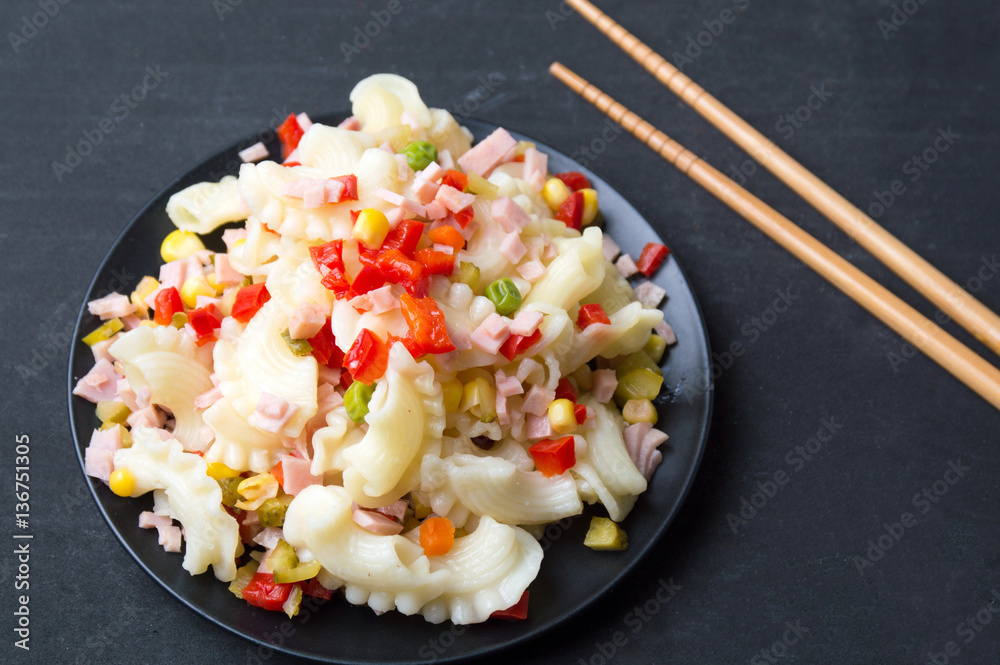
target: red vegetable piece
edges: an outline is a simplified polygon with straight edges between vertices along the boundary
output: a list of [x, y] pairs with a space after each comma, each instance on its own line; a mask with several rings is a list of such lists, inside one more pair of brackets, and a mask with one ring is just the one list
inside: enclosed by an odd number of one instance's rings
[[351, 288], [343, 269], [339, 267], [334, 267], [321, 279], [321, 283], [324, 287], [333, 292], [338, 299], [344, 298], [349, 292]]
[[318, 271], [322, 274], [324, 267], [331, 269], [338, 266], [343, 271], [344, 265], [342, 256], [343, 246], [343, 239], [338, 239], [321, 245], [309, 247], [311, 257]]
[[301, 127], [295, 114], [290, 114], [282, 124], [277, 129], [277, 133], [282, 145], [282, 155], [283, 159], [287, 159], [291, 152], [296, 149], [302, 136], [305, 132]]
[[647, 243], [644, 247], [636, 264], [640, 272], [644, 273], [646, 276], [651, 277], [663, 263], [670, 251], [666, 246], [660, 243]]
[[582, 193], [577, 191], [572, 193], [560, 206], [555, 215], [556, 219], [563, 222], [569, 228], [577, 230], [581, 230], [582, 226], [582, 219], [584, 207], [584, 197]]
[[428, 353], [417, 343], [412, 330], [408, 330], [404, 337], [400, 337], [390, 334], [388, 336], [387, 343], [389, 347], [398, 342], [402, 343], [407, 350], [415, 360]]
[[377, 267], [386, 276], [387, 280], [401, 285], [410, 295], [421, 296], [426, 292], [427, 285], [422, 264], [407, 257], [398, 249], [389, 249], [378, 256]]
[[318, 362], [328, 367], [335, 368], [340, 367], [343, 361], [344, 355], [342, 351], [336, 346], [335, 338], [332, 332], [331, 320], [328, 316], [326, 323], [317, 335], [307, 340], [312, 348], [312, 355], [316, 358]]
[[184, 305], [178, 290], [174, 287], [169, 287], [159, 291], [155, 297], [154, 320], [157, 324], [164, 325], [170, 325], [174, 314], [180, 312], [184, 312]]
[[[472, 206], [467, 206], [453, 215], [458, 223], [464, 230], [474, 218], [474, 210]], [[582, 217], [582, 211], [581, 213], [581, 219]]]
[[523, 620], [527, 618], [527, 614], [529, 599], [529, 591], [526, 589], [517, 603], [507, 609], [494, 611], [490, 616], [496, 619], [519, 620]]
[[507, 339], [502, 345], [500, 349], [501, 354], [510, 361], [527, 350], [541, 339], [542, 334], [540, 330], [537, 330], [528, 336], [512, 334]]
[[333, 595], [334, 591], [323, 586], [316, 578], [312, 578], [305, 583], [303, 587], [303, 594], [309, 596], [323, 600], [329, 600]]
[[241, 288], [237, 294], [232, 309], [232, 317], [243, 323], [247, 323], [266, 302], [270, 300], [270, 295], [264, 283], [261, 283]]
[[448, 185], [460, 191], [464, 191], [467, 187], [468, 179], [467, 175], [449, 168], [446, 172], [441, 181], [441, 186]]
[[443, 225], [427, 232], [427, 236], [432, 243], [440, 245], [444, 245], [452, 247], [456, 252], [464, 248], [466, 243], [465, 239], [459, 231], [452, 226], [448, 225]]
[[382, 286], [386, 283], [386, 278], [384, 274], [376, 268], [368, 265], [363, 265], [351, 286], [350, 292], [349, 296], [359, 295], [367, 293]]
[[575, 403], [578, 397], [578, 392], [576, 388], [568, 378], [561, 378], [558, 383], [555, 392], [555, 399], [567, 399]]
[[279, 485], [283, 486], [284, 477], [283, 476], [283, 470], [282, 463], [280, 460], [269, 472], [277, 481]]
[[290, 168], [292, 167], [301, 166], [301, 162], [297, 161], [287, 161], [282, 163], [282, 166]]
[[585, 421], [587, 416], [587, 407], [582, 404], [575, 404], [573, 409], [575, 418], [578, 425], [582, 425]]
[[352, 175], [338, 176], [329, 179], [339, 181], [344, 184], [345, 188], [340, 197], [340, 202], [349, 201], [354, 201], [358, 200], [357, 181], [356, 175], [350, 174]]
[[400, 299], [402, 313], [418, 347], [426, 353], [447, 353], [456, 349], [449, 337], [445, 323], [445, 317], [434, 299], [430, 297], [416, 298], [408, 294], [403, 294]]
[[287, 600], [294, 585], [293, 583], [274, 583], [272, 573], [258, 573], [254, 574], [252, 579], [242, 591], [243, 599], [252, 605], [271, 611], [281, 611], [283, 605]]
[[572, 435], [553, 440], [543, 440], [534, 444], [529, 448], [529, 452], [533, 459], [537, 470], [541, 472], [543, 476], [550, 477], [561, 474], [576, 464], [574, 439]]
[[555, 174], [555, 177], [563, 181], [571, 190], [576, 191], [587, 188], [591, 188], [591, 184], [587, 178], [582, 173], [574, 171], [569, 171]]
[[388, 345], [368, 329], [364, 329], [357, 337], [345, 356], [344, 365], [351, 374], [352, 378], [370, 385], [377, 379], [383, 376], [388, 362]]
[[350, 372], [346, 367], [342, 367], [340, 375], [340, 384], [342, 388], [346, 391], [350, 387], [354, 380]]
[[380, 249], [383, 251], [390, 249], [397, 249], [405, 256], [412, 259], [424, 229], [424, 224], [416, 220], [402, 220], [396, 228], [389, 231]]
[[590, 325], [596, 323], [611, 324], [610, 320], [601, 304], [597, 303], [584, 305], [580, 308], [577, 319], [577, 326], [582, 330], [586, 328]]
[[214, 330], [218, 329], [221, 325], [222, 315], [213, 302], [203, 307], [194, 309], [188, 312], [188, 322], [198, 337], [199, 346], [214, 338]]
[[416, 251], [415, 255], [415, 259], [423, 265], [426, 274], [451, 275], [454, 271], [455, 258], [454, 254], [450, 254], [430, 248], [425, 248]]

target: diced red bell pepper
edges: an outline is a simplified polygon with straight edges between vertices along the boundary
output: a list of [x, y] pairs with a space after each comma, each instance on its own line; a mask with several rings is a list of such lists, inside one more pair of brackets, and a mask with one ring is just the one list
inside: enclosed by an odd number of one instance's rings
[[452, 247], [456, 252], [464, 248], [466, 243], [465, 239], [459, 231], [452, 226], [448, 225], [443, 225], [427, 232], [427, 236], [432, 243]]
[[402, 313], [418, 347], [426, 353], [447, 353], [456, 349], [449, 337], [445, 323], [445, 317], [434, 299], [430, 297], [416, 298], [408, 294], [403, 294], [400, 299]]
[[344, 365], [351, 374], [352, 378], [370, 385], [377, 379], [383, 376], [387, 366], [389, 346], [376, 335], [368, 329], [363, 329], [357, 337], [345, 356]]
[[344, 298], [349, 292], [351, 287], [348, 281], [344, 270], [339, 267], [334, 267], [327, 272], [321, 280], [321, 284], [333, 293], [339, 299]]
[[320, 331], [313, 337], [307, 340], [312, 348], [312, 355], [316, 358], [318, 362], [328, 367], [337, 368], [341, 366], [344, 356], [343, 352], [337, 346], [332, 330], [330, 317], [327, 317], [326, 323]]
[[578, 425], [582, 425], [585, 421], [587, 416], [587, 407], [582, 404], [575, 404], [573, 410], [576, 421]]
[[273, 581], [273, 575], [269, 573], [263, 573], [257, 572], [242, 591], [243, 599], [252, 605], [271, 611], [281, 611], [292, 590], [294, 583], [277, 583]]
[[555, 219], [561, 221], [569, 228], [577, 230], [581, 230], [582, 226], [583, 211], [585, 206], [584, 197], [582, 192], [572, 192], [560, 206], [555, 215]]
[[446, 172], [441, 181], [441, 186], [448, 185], [460, 191], [464, 191], [467, 187], [468, 179], [467, 175], [449, 168]]
[[474, 208], [470, 205], [453, 214], [457, 222], [458, 222], [462, 229], [465, 229], [474, 217]]
[[233, 305], [231, 315], [237, 320], [243, 323], [248, 323], [264, 304], [270, 300], [270, 295], [264, 283], [260, 283], [241, 288], [237, 294]]
[[282, 145], [282, 156], [285, 160], [292, 151], [296, 149], [304, 133], [295, 114], [290, 114], [282, 124], [277, 129], [277, 133]]
[[660, 243], [647, 243], [644, 247], [636, 264], [640, 272], [651, 277], [663, 263], [670, 251], [666, 246]]
[[397, 249], [408, 258], [414, 258], [414, 254], [424, 230], [424, 224], [418, 220], [402, 220], [395, 229], [390, 230], [382, 244], [380, 250]]
[[309, 249], [312, 260], [318, 271], [322, 274], [324, 267], [330, 269], [338, 267], [343, 271], [344, 265], [342, 256], [343, 248], [343, 239], [337, 239], [322, 245], [312, 246]]
[[309, 596], [323, 600], [328, 600], [333, 596], [334, 590], [328, 589], [321, 584], [317, 578], [312, 578], [303, 585], [303, 594]]
[[401, 342], [413, 358], [417, 359], [428, 353], [417, 343], [412, 330], [408, 330], [404, 337], [400, 337], [390, 334], [387, 337], [387, 344], [390, 348], [397, 342]]
[[377, 266], [382, 273], [386, 276], [387, 280], [401, 285], [410, 295], [421, 296], [425, 294], [427, 286], [423, 266], [418, 262], [407, 257], [399, 249], [389, 249], [381, 254], [378, 259]]
[[292, 167], [301, 166], [301, 162], [297, 161], [287, 161], [282, 163], [282, 166], [290, 168]]
[[354, 380], [350, 372], [346, 367], [342, 367], [340, 374], [340, 384], [342, 388], [346, 391], [350, 387]]
[[500, 353], [510, 361], [527, 350], [541, 339], [542, 334], [540, 330], [537, 330], [530, 335], [526, 336], [511, 334], [501, 346]]
[[354, 281], [351, 285], [350, 296], [361, 295], [385, 285], [386, 281], [385, 275], [378, 269], [369, 265], [362, 265], [361, 269], [356, 276]]
[[415, 251], [415, 259], [423, 265], [425, 274], [450, 275], [454, 272], [455, 259], [455, 255], [430, 248], [426, 248]]
[[155, 297], [154, 322], [160, 325], [170, 325], [174, 314], [184, 311], [184, 306], [179, 291], [174, 287], [168, 287], [159, 291]]
[[576, 402], [578, 398], [578, 392], [576, 388], [570, 380], [564, 377], [559, 380], [555, 393], [555, 399], [567, 399], [572, 402]]
[[581, 306], [577, 319], [577, 325], [582, 331], [590, 325], [595, 323], [610, 324], [610, 320], [601, 304], [596, 303]]
[[536, 469], [541, 472], [543, 476], [550, 477], [561, 474], [576, 464], [574, 437], [570, 435], [554, 440], [543, 440], [534, 444], [529, 448], [529, 452], [535, 463]]
[[283, 476], [283, 468], [282, 463], [280, 460], [269, 472], [277, 481], [279, 485], [283, 486], [284, 477]]
[[519, 620], [523, 620], [527, 618], [527, 614], [529, 599], [529, 591], [526, 589], [517, 603], [507, 609], [494, 611], [490, 616], [495, 619]]
[[214, 331], [220, 327], [223, 316], [214, 303], [211, 303], [203, 307], [194, 309], [188, 312], [188, 321], [197, 336], [197, 344], [201, 346], [215, 339]]
[[358, 201], [358, 185], [356, 175], [350, 174], [351, 175], [340, 176], [329, 178], [332, 180], [340, 181], [345, 187], [341, 195], [339, 202], [350, 201]]
[[555, 174], [555, 177], [563, 181], [571, 190], [576, 191], [587, 188], [591, 188], [591, 184], [587, 178], [582, 173], [574, 171], [569, 171]]

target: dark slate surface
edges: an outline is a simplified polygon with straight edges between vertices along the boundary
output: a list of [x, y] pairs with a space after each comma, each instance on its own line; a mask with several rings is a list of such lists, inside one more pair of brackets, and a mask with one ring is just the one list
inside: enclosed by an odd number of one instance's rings
[[[552, 634], [491, 662], [636, 663], [994, 663], [1000, 653], [1000, 603], [999, 524], [994, 493], [1000, 468], [999, 418], [994, 410], [926, 358], [909, 355], [898, 337], [625, 134], [601, 146], [605, 119], [548, 76], [548, 63], [559, 58], [725, 171], [755, 171], [745, 156], [579, 19], [552, 2], [411, 2], [347, 62], [342, 48], [385, 2], [277, 3], [229, 0], [170, 3], [13, 0], [0, 5], [0, 103], [5, 151], [0, 161], [3, 385], [2, 530], [9, 540], [0, 555], [1, 661], [16, 663], [135, 663], [294, 662], [267, 652], [191, 613], [144, 574], [113, 539], [84, 486], [67, 424], [64, 386], [68, 337], [86, 285], [117, 235], [151, 195], [202, 157], [267, 126], [274, 112], [343, 110], [352, 84], [372, 72], [395, 71], [416, 81], [428, 103], [510, 126], [584, 158], [643, 211], [681, 259], [702, 304], [718, 362], [714, 424], [704, 465], [680, 517], [644, 565], [599, 604]], [[605, 0], [601, 6], [666, 56], [692, 49], [686, 72], [856, 203], [868, 207], [898, 179], [905, 188], [880, 219], [886, 227], [995, 310], [1000, 308], [996, 183], [1000, 8], [990, 1], [856, 0], [629, 2]], [[766, 173], [748, 176], [752, 190], [929, 316], [936, 311], [850, 240]], [[14, 473], [16, 436], [30, 440], [30, 653], [15, 645]], [[958, 136], [924, 171], [911, 160], [932, 147], [940, 130]], [[71, 172], [53, 169], [81, 141], [94, 143]], [[666, 605], [655, 601], [656, 580], [671, 579], [681, 588]], [[727, 7], [741, 10], [717, 37], [706, 31]], [[950, 322], [945, 327], [981, 354], [989, 353]], [[733, 522], [745, 501], [760, 506], [744, 522]], [[721, 353], [736, 341], [746, 352], [731, 360]], [[781, 292], [793, 301], [784, 313], [772, 309]], [[798, 112], [809, 119], [794, 126], [782, 117]], [[868, 549], [875, 563], [858, 566]]]

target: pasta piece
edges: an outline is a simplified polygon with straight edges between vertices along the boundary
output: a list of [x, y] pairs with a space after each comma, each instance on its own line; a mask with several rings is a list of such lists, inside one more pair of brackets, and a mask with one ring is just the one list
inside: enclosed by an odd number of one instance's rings
[[663, 319], [663, 311], [644, 308], [637, 302], [633, 302], [610, 316], [611, 324], [592, 325], [576, 334], [572, 348], [562, 359], [562, 366], [564, 373], [568, 373], [597, 356], [610, 358], [635, 352], [643, 347], [651, 333], [651, 328]]
[[401, 124], [401, 115], [405, 111], [415, 118], [421, 127], [429, 127], [432, 121], [430, 111], [421, 99], [417, 87], [410, 81], [400, 76], [392, 74], [376, 74], [361, 80], [353, 89], [349, 97], [352, 104], [352, 115], [362, 123], [363, 132], [371, 133], [393, 126]]
[[604, 279], [597, 289], [581, 300], [581, 305], [597, 303], [601, 305], [606, 313], [610, 316], [636, 300], [632, 287], [611, 262], [606, 261]]
[[298, 160], [303, 165], [327, 169], [340, 175], [352, 173], [353, 169], [367, 149], [376, 148], [375, 139], [369, 134], [315, 123], [302, 136], [297, 148]]
[[222, 492], [217, 482], [207, 475], [207, 462], [197, 455], [184, 452], [180, 442], [175, 439], [162, 440], [156, 430], [138, 427], [133, 430], [132, 447], [118, 450], [114, 455], [115, 469], [127, 468], [135, 478], [135, 489], [130, 496], [137, 497], [151, 491], [162, 490], [169, 509], [169, 516], [182, 522], [186, 544], [183, 566], [191, 575], [204, 573], [210, 564], [217, 579], [225, 582], [233, 580], [236, 574], [235, 558], [239, 542], [239, 528], [236, 520], [222, 508]]
[[170, 410], [175, 420], [174, 435], [183, 445], [186, 450], [201, 450], [204, 446], [200, 433], [203, 423], [202, 415], [194, 407], [194, 399], [213, 387], [210, 370], [197, 359], [197, 349], [194, 339], [178, 329], [168, 326], [153, 328], [142, 326], [121, 334], [108, 350], [120, 362], [131, 389], [137, 392], [149, 388], [150, 402]]
[[234, 176], [224, 176], [218, 183], [204, 182], [190, 186], [172, 195], [168, 201], [166, 211], [170, 219], [178, 229], [199, 234], [207, 234], [226, 223], [247, 219], [247, 214], [242, 208], [237, 180]]
[[255, 422], [254, 413], [263, 392], [281, 398], [298, 409], [284, 425], [279, 434], [292, 438], [299, 437], [306, 423], [317, 413], [318, 364], [313, 356], [295, 356], [280, 334], [287, 327], [288, 316], [277, 301], [271, 300], [263, 306], [240, 333], [238, 324], [232, 318], [223, 321], [222, 334], [214, 349], [215, 370], [220, 380], [219, 388], [223, 396], [229, 400], [235, 410], [251, 424]]
[[400, 498], [419, 482], [420, 459], [430, 445], [436, 445], [439, 451], [445, 418], [440, 386], [430, 365], [424, 362], [416, 363], [401, 343], [397, 343], [390, 349], [388, 366], [383, 378], [378, 380], [376, 389], [368, 406], [369, 412], [365, 419], [369, 429], [363, 439], [342, 452], [348, 466], [344, 473], [344, 484], [354, 501], [365, 507], [385, 506]]
[[280, 455], [288, 452], [282, 443], [280, 436], [253, 426], [235, 410], [229, 400], [223, 397], [203, 412], [204, 423], [214, 432], [215, 440], [205, 453], [205, 459], [209, 462], [220, 462], [237, 471], [251, 471], [255, 473], [262, 473], [270, 470], [279, 460]]
[[311, 439], [313, 454], [310, 471], [314, 475], [320, 476], [329, 471], [336, 471], [341, 472], [348, 467], [343, 457], [343, 451], [361, 440], [366, 432], [346, 416], [346, 409], [338, 408], [329, 412], [326, 417], [326, 426], [317, 430]]
[[459, 125], [451, 113], [445, 110], [433, 108], [429, 109], [430, 121], [427, 133], [429, 140], [440, 150], [448, 150], [453, 158], [457, 159], [470, 149], [472, 136], [469, 132]]
[[543, 302], [565, 310], [573, 308], [583, 298], [598, 288], [604, 280], [605, 262], [602, 253], [601, 230], [595, 227], [589, 227], [580, 238], [565, 239], [559, 246], [559, 254], [548, 266], [547, 272], [534, 286], [530, 293], [524, 301], [524, 305]]

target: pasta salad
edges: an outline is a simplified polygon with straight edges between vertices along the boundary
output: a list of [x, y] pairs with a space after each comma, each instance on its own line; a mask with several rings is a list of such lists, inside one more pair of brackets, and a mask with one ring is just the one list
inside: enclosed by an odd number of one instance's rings
[[[144, 277], [130, 294], [113, 293], [87, 304], [103, 323], [84, 338], [96, 362], [73, 393], [95, 403], [100, 422], [85, 451], [85, 471], [123, 498], [152, 494], [152, 509], [141, 513], [138, 527], [155, 529], [165, 550], [183, 553], [183, 568], [193, 575], [209, 570], [250, 605], [296, 615], [305, 596], [328, 599], [339, 590], [350, 603], [459, 624], [526, 617], [529, 590], [544, 557], [537, 539], [546, 525], [581, 513], [585, 504], [601, 504], [608, 517], [593, 519], [585, 544], [596, 549], [625, 549], [628, 539], [620, 526], [662, 459], [654, 400], [662, 388], [661, 358], [675, 339], [658, 306], [666, 294], [649, 280], [669, 253], [664, 245], [650, 242], [635, 260], [602, 233], [598, 194], [581, 172], [549, 174], [547, 155], [500, 128], [478, 143], [447, 111], [426, 107], [413, 82], [381, 73], [360, 81], [351, 93], [352, 115], [335, 128], [292, 114], [278, 129], [280, 156], [259, 144], [242, 151], [239, 175], [193, 185], [171, 196], [166, 211], [177, 228], [162, 241], [159, 274]], [[226, 251], [209, 251], [200, 237], [222, 228]]]

